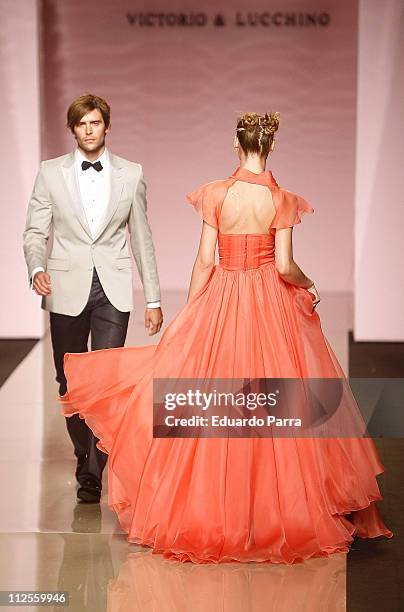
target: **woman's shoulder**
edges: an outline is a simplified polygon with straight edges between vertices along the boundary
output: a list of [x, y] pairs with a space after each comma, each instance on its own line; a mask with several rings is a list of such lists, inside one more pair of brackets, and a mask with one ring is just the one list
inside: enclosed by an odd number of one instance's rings
[[209, 200], [219, 200], [223, 197], [224, 198], [229, 187], [234, 181], [234, 179], [228, 178], [226, 179], [217, 179], [203, 184], [193, 191], [189, 192], [186, 197], [190, 201], [194, 201], [200, 199], [201, 197], [205, 198], [209, 198]]
[[275, 208], [275, 215], [272, 226], [275, 228], [280, 229], [287, 227], [291, 227], [301, 222], [302, 217], [306, 214], [311, 214], [315, 212], [314, 208], [311, 205], [304, 197], [294, 192], [278, 186], [272, 190], [273, 201]]
[[209, 182], [202, 185], [194, 191], [188, 193], [186, 197], [189, 203], [193, 205], [195, 210], [203, 219], [203, 220], [216, 229], [218, 228], [218, 212], [223, 201], [226, 196], [228, 188], [235, 180], [228, 178], [226, 179], [220, 179]]
[[224, 179], [216, 179], [203, 184], [198, 188], [200, 189], [204, 189], [210, 192], [217, 190], [224, 189], [226, 188], [234, 182], [234, 178], [230, 177], [228, 177]]

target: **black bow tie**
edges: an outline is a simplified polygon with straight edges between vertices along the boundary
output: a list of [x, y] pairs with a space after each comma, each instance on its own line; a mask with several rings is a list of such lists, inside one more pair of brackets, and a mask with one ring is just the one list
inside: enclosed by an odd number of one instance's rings
[[98, 172], [100, 172], [103, 168], [103, 167], [100, 161], [98, 161], [94, 163], [92, 163], [88, 161], [82, 161], [82, 162], [81, 166], [83, 171], [85, 171], [89, 168], [92, 167]]

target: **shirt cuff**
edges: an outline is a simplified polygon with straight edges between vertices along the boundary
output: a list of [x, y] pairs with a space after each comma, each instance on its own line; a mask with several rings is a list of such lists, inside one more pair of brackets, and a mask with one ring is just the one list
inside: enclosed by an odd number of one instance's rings
[[157, 301], [153, 302], [148, 302], [147, 304], [147, 308], [160, 308], [161, 306], [161, 305], [160, 301]]
[[30, 287], [32, 287], [33, 280], [35, 276], [36, 273], [41, 272], [45, 272], [44, 268], [41, 266], [34, 268], [31, 274], [30, 279]]

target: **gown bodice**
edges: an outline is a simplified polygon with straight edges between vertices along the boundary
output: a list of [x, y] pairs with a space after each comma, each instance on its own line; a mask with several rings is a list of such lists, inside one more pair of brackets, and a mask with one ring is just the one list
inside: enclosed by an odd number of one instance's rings
[[300, 223], [303, 215], [314, 211], [310, 204], [302, 197], [279, 186], [271, 171], [264, 171], [257, 174], [239, 166], [228, 179], [211, 181], [186, 196], [205, 223], [218, 230], [219, 268], [234, 271], [252, 270], [260, 268], [275, 261], [275, 236], [277, 230], [288, 228]]
[[274, 261], [275, 257], [275, 237], [273, 233], [261, 234], [248, 233], [244, 234], [229, 234], [218, 232], [219, 265], [225, 269], [234, 271], [255, 269]]

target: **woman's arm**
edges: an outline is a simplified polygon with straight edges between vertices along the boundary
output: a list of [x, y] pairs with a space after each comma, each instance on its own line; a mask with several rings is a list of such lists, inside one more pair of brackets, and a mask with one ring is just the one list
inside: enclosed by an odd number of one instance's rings
[[277, 271], [283, 280], [293, 285], [307, 289], [313, 285], [313, 281], [303, 273], [303, 272], [296, 263], [293, 258], [292, 233], [293, 228], [288, 228], [276, 230], [275, 241], [275, 263]]
[[187, 301], [188, 301], [205, 285], [209, 278], [215, 263], [215, 254], [218, 230], [205, 222], [203, 224], [199, 247], [195, 262], [193, 267]]

